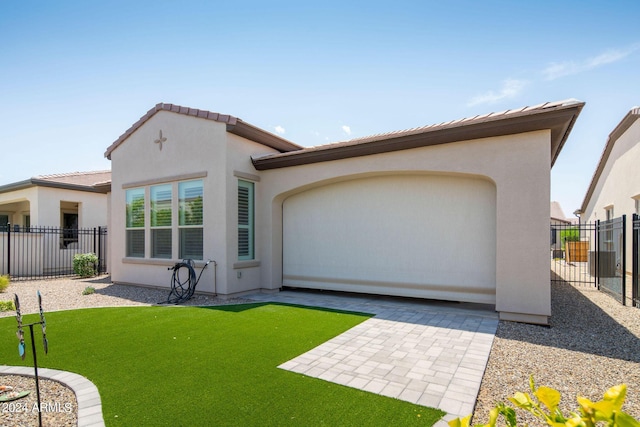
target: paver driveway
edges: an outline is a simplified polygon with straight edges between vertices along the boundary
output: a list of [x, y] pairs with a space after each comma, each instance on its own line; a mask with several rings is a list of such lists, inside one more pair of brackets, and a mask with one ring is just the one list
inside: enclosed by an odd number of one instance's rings
[[365, 295], [294, 290], [270, 294], [253, 294], [246, 297], [258, 301], [270, 301], [376, 314], [369, 319], [329, 341], [281, 365], [280, 368], [356, 388], [426, 406], [440, 408], [449, 414], [436, 425], [447, 425], [446, 420], [472, 413], [498, 324], [498, 314], [490, 308], [481, 305]]

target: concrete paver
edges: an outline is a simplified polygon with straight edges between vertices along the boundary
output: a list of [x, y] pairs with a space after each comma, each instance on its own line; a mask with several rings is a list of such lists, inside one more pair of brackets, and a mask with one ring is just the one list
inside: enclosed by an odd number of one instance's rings
[[374, 314], [375, 316], [311, 350], [279, 366], [283, 369], [347, 386], [425, 406], [442, 409], [448, 413], [436, 426], [447, 426], [447, 421], [457, 417], [463, 417], [472, 413], [498, 324], [498, 314], [486, 306], [378, 296], [294, 290], [275, 293], [257, 293], [245, 297], [257, 301], [270, 301]]

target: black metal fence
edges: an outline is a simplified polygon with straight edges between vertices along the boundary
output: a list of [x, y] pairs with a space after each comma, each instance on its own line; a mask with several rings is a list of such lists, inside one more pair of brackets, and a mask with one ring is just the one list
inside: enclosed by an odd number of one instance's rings
[[98, 259], [96, 268], [99, 273], [105, 273], [107, 269], [107, 227], [87, 228], [83, 229], [33, 226], [25, 227], [7, 225], [0, 228], [0, 275], [9, 275], [12, 280], [19, 279], [31, 279], [60, 277], [73, 275], [73, 259], [76, 254], [95, 253]]
[[559, 222], [551, 225], [551, 249], [552, 271], [556, 274], [552, 276], [552, 281], [565, 281], [580, 286], [597, 287], [598, 250], [598, 235], [596, 223], [575, 224]]
[[633, 215], [632, 234], [633, 245], [632, 266], [632, 303], [634, 307], [640, 308], [640, 216], [636, 214]]
[[[552, 281], [565, 281], [580, 286], [589, 286], [600, 290], [610, 295], [624, 305], [633, 300], [627, 289], [626, 264], [626, 215], [621, 217], [606, 221], [597, 221], [593, 223], [582, 223], [578, 224], [558, 223], [551, 225], [551, 257]], [[636, 244], [633, 251], [637, 250]]]

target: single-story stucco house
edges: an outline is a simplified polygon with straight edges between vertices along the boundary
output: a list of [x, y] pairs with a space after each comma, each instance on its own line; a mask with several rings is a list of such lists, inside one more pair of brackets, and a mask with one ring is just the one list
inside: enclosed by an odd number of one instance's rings
[[[585, 223], [608, 220], [627, 215], [626, 236], [627, 249], [626, 254], [626, 273], [631, 275], [632, 263], [632, 217], [633, 213], [640, 214], [640, 158], [640, 107], [633, 107], [622, 119], [609, 135], [602, 154], [584, 198], [580, 211], [581, 215], [581, 221]], [[610, 242], [611, 249], [619, 250], [622, 244], [622, 235], [619, 241]]]
[[[108, 197], [111, 175], [110, 171], [91, 171], [37, 176], [29, 179], [0, 186], [0, 274], [8, 274], [25, 277], [60, 274], [70, 271], [74, 256], [79, 253], [96, 251], [96, 245], [86, 237], [89, 230], [106, 226], [108, 222]], [[15, 236], [10, 239], [9, 230]]]
[[158, 104], [107, 148], [105, 155], [112, 163], [110, 226], [111, 273], [113, 282], [152, 286], [169, 286], [167, 267], [184, 258], [194, 259], [200, 269], [208, 259], [216, 263], [204, 271], [197, 291], [229, 296], [258, 291], [276, 291], [284, 286], [492, 304], [503, 319], [546, 324], [550, 313], [549, 228], [550, 171], [584, 104], [574, 100], [539, 105], [314, 147], [304, 148], [235, 117], [171, 104]]
[[13, 226], [23, 227], [38, 226], [69, 228], [84, 228], [104, 226], [107, 224], [107, 194], [111, 177], [111, 171], [93, 171], [89, 172], [77, 172], [36, 176], [23, 181], [0, 185], [0, 227], [5, 226], [9, 223]]

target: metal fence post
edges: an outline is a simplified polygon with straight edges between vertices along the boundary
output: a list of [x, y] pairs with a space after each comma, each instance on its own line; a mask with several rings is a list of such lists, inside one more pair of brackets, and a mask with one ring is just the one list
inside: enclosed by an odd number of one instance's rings
[[622, 268], [622, 301], [623, 306], [626, 306], [626, 247], [626, 214], [622, 216], [622, 249], [621, 247], [622, 255], [621, 253], [622, 264], [621, 268]]
[[596, 243], [595, 266], [595, 272], [596, 286], [599, 291], [600, 289], [600, 250], [601, 252], [600, 243], [600, 220], [596, 220]]
[[99, 274], [101, 271], [101, 227], [97, 227], [97, 251], [96, 248], [96, 228], [94, 228], [94, 252], [97, 254], [98, 262], [97, 270]]
[[632, 217], [632, 306], [640, 308], [639, 284], [638, 275], [640, 274], [639, 269], [638, 256], [640, 240], [639, 238], [640, 226], [640, 217], [638, 214], [634, 213]]
[[7, 274], [11, 279], [11, 224], [7, 222]]

